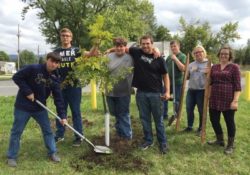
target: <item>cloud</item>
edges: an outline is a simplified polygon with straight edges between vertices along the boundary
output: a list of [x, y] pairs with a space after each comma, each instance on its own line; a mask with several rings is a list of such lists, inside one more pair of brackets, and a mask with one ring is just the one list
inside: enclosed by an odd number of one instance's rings
[[19, 0], [1, 0], [0, 12], [1, 16], [0, 21], [0, 27], [3, 34], [1, 37], [0, 50], [2, 50], [9, 54], [16, 54], [18, 45], [17, 37], [18, 23], [20, 27], [20, 50], [26, 49], [35, 53], [37, 53], [38, 44], [39, 45], [41, 54], [45, 53], [51, 50], [51, 46], [45, 43], [45, 39], [44, 38], [39, 30], [39, 25], [40, 21], [36, 15], [36, 10], [32, 10], [27, 13], [24, 20], [22, 20], [21, 13], [23, 8], [25, 4]]
[[218, 32], [222, 26], [229, 22], [239, 22], [239, 26], [238, 31], [242, 39], [238, 40], [237, 41], [236, 45], [242, 45], [242, 42], [246, 44], [247, 40], [250, 35], [249, 23], [250, 23], [249, 15], [250, 7], [250, 1], [246, 0], [239, 0], [235, 1], [221, 0], [220, 1], [216, 0], [205, 1], [197, 0], [182, 0], [168, 1], [166, 4], [166, 0], [151, 0], [155, 7], [155, 16], [156, 14], [158, 24], [166, 26], [172, 33], [177, 33], [179, 28], [179, 20], [181, 16], [188, 22], [193, 22], [199, 19], [201, 23], [208, 21], [214, 32]]
[[[244, 0], [231, 1], [225, 0], [211, 0], [207, 1], [197, 0], [176, 0], [172, 1], [160, 0], [151, 0], [155, 7], [155, 14], [157, 18], [157, 24], [166, 26], [171, 32], [171, 34], [177, 33], [180, 27], [179, 22], [180, 17], [183, 16], [187, 22], [199, 20], [202, 22], [209, 22], [214, 32], [219, 31], [222, 26], [231, 21], [234, 22], [239, 21], [239, 26], [238, 31], [242, 38], [236, 42], [236, 45], [242, 45], [247, 43], [247, 39], [250, 38], [250, 25], [249, 27], [250, 19], [249, 15], [250, 7], [250, 0]], [[40, 53], [45, 53], [51, 51], [52, 46], [45, 43], [45, 39], [42, 35], [39, 29], [39, 25], [40, 21], [36, 15], [38, 11], [32, 10], [27, 13], [24, 20], [22, 20], [21, 15], [22, 9], [25, 5], [21, 0], [1, 0], [0, 13], [0, 26], [2, 34], [0, 42], [0, 49], [10, 54], [17, 53], [17, 26], [20, 25], [21, 36], [20, 39], [20, 46], [21, 50], [26, 49], [35, 53], [37, 53], [38, 44], [40, 48]]]

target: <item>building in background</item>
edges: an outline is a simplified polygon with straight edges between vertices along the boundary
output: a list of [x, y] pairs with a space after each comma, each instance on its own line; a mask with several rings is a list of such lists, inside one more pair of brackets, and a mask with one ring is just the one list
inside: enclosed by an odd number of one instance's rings
[[14, 62], [8, 62], [0, 61], [0, 71], [5, 73], [6, 74], [12, 74], [16, 73], [16, 63]]

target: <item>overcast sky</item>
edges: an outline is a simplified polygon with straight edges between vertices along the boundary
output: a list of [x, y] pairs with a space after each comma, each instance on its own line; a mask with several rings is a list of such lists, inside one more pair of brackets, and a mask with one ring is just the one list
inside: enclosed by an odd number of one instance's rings
[[[239, 26], [238, 31], [242, 39], [238, 40], [235, 45], [240, 46], [246, 45], [247, 39], [250, 38], [250, 0], [237, 0], [235, 1], [223, 0], [151, 0], [155, 7], [155, 14], [157, 18], [157, 23], [166, 26], [171, 32], [173, 34], [177, 32], [179, 28], [178, 20], [182, 15], [188, 22], [200, 19], [201, 22], [208, 21], [212, 27], [213, 32], [219, 31], [222, 26], [230, 21], [234, 22], [239, 21]], [[20, 39], [20, 49], [22, 50], [26, 49], [37, 53], [38, 44], [40, 49], [40, 53], [45, 53], [50, 51], [51, 46], [45, 43], [44, 38], [39, 30], [39, 21], [36, 16], [36, 11], [29, 11], [24, 20], [21, 19], [21, 11], [24, 5], [20, 0], [0, 0], [0, 27], [2, 34], [0, 40], [0, 51], [4, 51], [10, 54], [15, 54], [17, 51], [17, 27], [20, 23], [21, 38]]]

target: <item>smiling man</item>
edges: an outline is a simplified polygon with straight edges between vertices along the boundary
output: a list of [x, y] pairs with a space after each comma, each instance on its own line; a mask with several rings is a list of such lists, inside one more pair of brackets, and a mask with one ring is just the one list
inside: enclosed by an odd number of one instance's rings
[[[165, 60], [162, 57], [154, 59], [153, 39], [150, 35], [146, 35], [141, 37], [140, 42], [140, 47], [129, 47], [129, 53], [132, 57], [134, 62], [134, 71], [133, 86], [137, 88], [136, 98], [136, 102], [138, 107], [139, 113], [143, 128], [144, 137], [144, 141], [140, 147], [143, 151], [153, 145], [153, 136], [152, 127], [151, 116], [152, 114], [155, 123], [158, 142], [159, 142], [160, 151], [162, 154], [166, 154], [168, 150], [167, 141], [162, 115], [161, 104], [162, 106], [162, 99], [166, 100], [170, 98], [169, 85], [170, 87], [167, 68]], [[163, 86], [162, 82], [164, 82], [165, 92], [162, 96], [161, 94], [162, 88]]]

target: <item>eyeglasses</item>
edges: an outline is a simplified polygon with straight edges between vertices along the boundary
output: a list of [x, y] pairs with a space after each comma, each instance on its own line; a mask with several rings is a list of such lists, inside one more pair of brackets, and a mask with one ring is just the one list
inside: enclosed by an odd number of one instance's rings
[[61, 37], [71, 37], [71, 35], [66, 35], [62, 34]]
[[230, 54], [228, 53], [220, 53], [221, 56], [225, 55], [223, 56], [228, 56]]
[[194, 52], [194, 54], [204, 53], [202, 52], [204, 51], [198, 51]]

